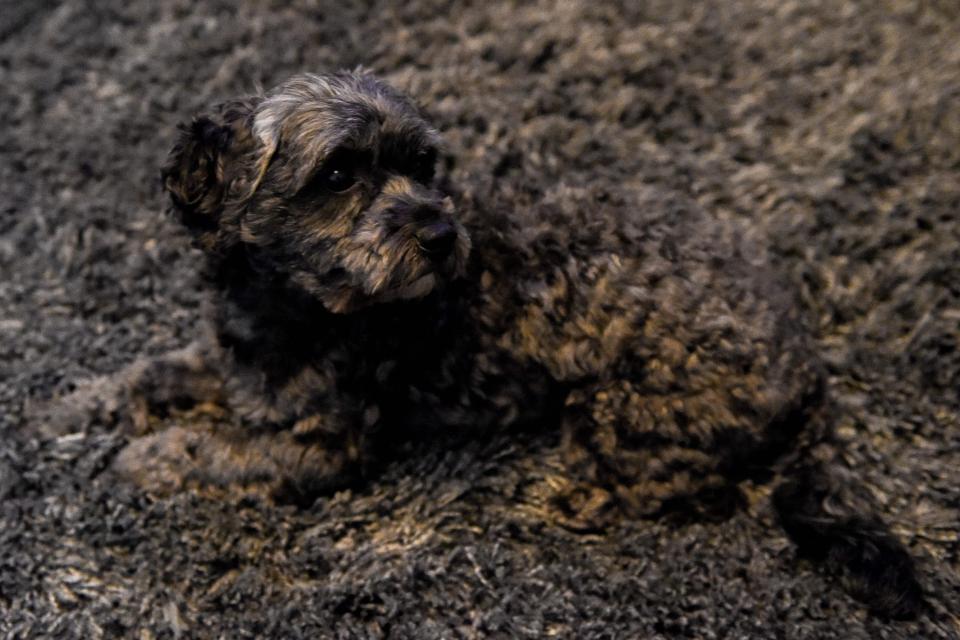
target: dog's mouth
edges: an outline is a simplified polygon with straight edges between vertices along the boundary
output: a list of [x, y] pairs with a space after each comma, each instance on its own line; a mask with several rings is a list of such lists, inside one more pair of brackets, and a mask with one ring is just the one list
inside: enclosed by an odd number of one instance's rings
[[340, 287], [327, 290], [322, 298], [326, 307], [334, 313], [348, 313], [377, 304], [390, 303], [423, 298], [433, 292], [443, 279], [441, 275], [434, 271], [428, 271], [409, 281], [375, 293], [364, 293], [361, 289], [352, 287]]
[[[389, 236], [387, 242], [375, 245], [375, 251], [368, 248], [349, 251], [346, 260], [338, 267], [304, 279], [312, 281], [315, 286], [307, 286], [331, 312], [347, 313], [374, 305], [425, 298], [464, 274], [471, 241], [462, 228], [447, 224], [447, 228], [429, 228], [433, 235], [425, 233]], [[366, 238], [359, 238], [370, 245]]]
[[437, 284], [438, 278], [435, 272], [429, 272], [402, 286], [394, 288], [381, 297], [381, 301], [388, 302], [398, 300], [407, 300], [421, 298], [431, 293]]
[[419, 233], [412, 250], [405, 253], [405, 259], [394, 268], [395, 275], [399, 277], [380, 291], [368, 293], [379, 302], [390, 302], [423, 298], [445, 283], [462, 275], [463, 267], [469, 248], [469, 241], [451, 225], [435, 225], [425, 229], [433, 234]]

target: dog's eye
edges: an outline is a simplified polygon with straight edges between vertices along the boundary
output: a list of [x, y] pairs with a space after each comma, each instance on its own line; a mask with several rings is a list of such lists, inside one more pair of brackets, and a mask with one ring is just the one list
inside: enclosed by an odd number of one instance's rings
[[332, 167], [325, 171], [321, 177], [325, 187], [334, 192], [342, 192], [347, 190], [357, 182], [352, 168], [345, 165]]
[[357, 182], [356, 174], [352, 164], [338, 162], [324, 168], [313, 176], [305, 186], [298, 191], [297, 195], [302, 198], [311, 199], [333, 193], [343, 193], [351, 189]]
[[341, 193], [347, 191], [358, 182], [357, 167], [361, 165], [363, 159], [362, 155], [352, 150], [340, 148], [334, 151], [314, 177], [309, 188], [311, 192], [325, 192]]
[[416, 154], [413, 177], [420, 182], [426, 184], [432, 182], [435, 176], [435, 168], [437, 157], [437, 153], [433, 148]]

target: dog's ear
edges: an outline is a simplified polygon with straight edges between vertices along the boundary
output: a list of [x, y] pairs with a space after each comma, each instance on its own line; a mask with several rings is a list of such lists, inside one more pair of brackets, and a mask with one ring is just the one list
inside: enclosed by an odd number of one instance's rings
[[179, 125], [179, 138], [161, 171], [163, 188], [170, 194], [174, 209], [180, 219], [204, 249], [211, 250], [217, 245], [228, 244], [237, 234], [237, 230], [231, 229], [224, 216], [225, 207], [237, 205], [252, 196], [264, 174], [275, 149], [275, 144], [254, 139], [252, 129], [253, 113], [261, 98], [257, 96], [223, 103], [210, 114], [197, 117], [190, 123]]
[[213, 231], [217, 228], [225, 194], [225, 155], [230, 147], [233, 137], [233, 130], [229, 125], [217, 123], [210, 116], [199, 116], [192, 123], [179, 125], [179, 138], [161, 172], [163, 186], [170, 195], [175, 208], [184, 224], [194, 232], [201, 234]]

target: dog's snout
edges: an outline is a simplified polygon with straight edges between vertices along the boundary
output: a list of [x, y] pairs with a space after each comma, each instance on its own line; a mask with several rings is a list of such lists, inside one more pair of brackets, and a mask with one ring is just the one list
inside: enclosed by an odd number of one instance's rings
[[455, 229], [452, 224], [445, 222], [439, 222], [424, 227], [417, 232], [416, 236], [418, 242], [424, 253], [428, 255], [431, 259], [438, 260], [445, 258], [452, 252], [456, 241], [457, 234]]

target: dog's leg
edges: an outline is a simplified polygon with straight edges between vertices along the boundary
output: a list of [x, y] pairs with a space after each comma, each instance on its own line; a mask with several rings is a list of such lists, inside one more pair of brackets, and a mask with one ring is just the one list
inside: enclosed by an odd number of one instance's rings
[[[851, 594], [868, 604], [879, 615], [909, 618], [923, 607], [922, 591], [916, 580], [910, 556], [874, 512], [867, 493], [843, 467], [829, 437], [829, 404], [824, 404], [821, 387], [812, 376], [806, 384], [799, 369], [792, 385], [774, 387], [749, 384], [750, 377], [730, 376], [698, 391], [688, 388], [668, 394], [652, 394], [640, 382], [618, 381], [573, 394], [568, 402], [563, 450], [571, 476], [568, 491], [560, 497], [571, 527], [599, 527], [612, 506], [635, 518], [692, 511], [700, 517], [726, 518], [743, 499], [737, 483], [749, 478], [784, 476], [772, 499], [781, 523], [806, 556], [820, 560]], [[781, 469], [785, 451], [798, 449], [794, 462]]]
[[[777, 376], [773, 382], [761, 372], [727, 370], [722, 367], [673, 367], [668, 371], [663, 363], [646, 363], [646, 370], [620, 379], [598, 382], [570, 393], [564, 419], [564, 454], [574, 485], [596, 487], [609, 493], [609, 500], [630, 516], [645, 517], [672, 511], [691, 510], [702, 516], [725, 517], [741, 500], [737, 485], [739, 481], [769, 474], [777, 458], [794, 445], [807, 426], [810, 409], [818, 406], [821, 389], [817, 370], [796, 367], [792, 380]], [[598, 516], [585, 511], [573, 518], [588, 522]]]
[[120, 453], [114, 463], [113, 469], [148, 491], [163, 495], [188, 487], [200, 490], [249, 492], [264, 495], [282, 502], [307, 503], [319, 495], [342, 487], [354, 480], [362, 471], [364, 449], [361, 430], [347, 429], [331, 424], [329, 419], [318, 415], [303, 419], [291, 428], [279, 430], [270, 428], [256, 429], [212, 421], [193, 421], [187, 426], [178, 424], [161, 431], [133, 439]]
[[149, 415], [165, 415], [172, 409], [220, 402], [221, 381], [218, 350], [205, 341], [199, 341], [187, 347], [155, 358], [139, 360], [118, 373], [79, 382], [69, 394], [27, 409], [26, 420], [29, 426], [45, 437], [54, 437], [87, 429], [93, 424], [120, 425], [137, 435], [148, 431]]
[[727, 515], [736, 503], [737, 490], [730, 478], [730, 448], [739, 437], [749, 446], [752, 432], [734, 413], [724, 410], [710, 394], [694, 397], [652, 395], [630, 381], [618, 381], [573, 392], [568, 399], [564, 419], [563, 456], [570, 473], [570, 483], [560, 502], [572, 527], [591, 528], [602, 525], [612, 506], [634, 517], [652, 517], [671, 510], [692, 509], [702, 514]]
[[220, 350], [207, 341], [199, 341], [187, 347], [135, 365], [124, 376], [126, 410], [115, 418], [129, 428], [135, 436], [150, 431], [149, 418], [153, 416], [164, 418], [173, 411], [201, 408], [220, 412], [223, 407], [223, 364]]

